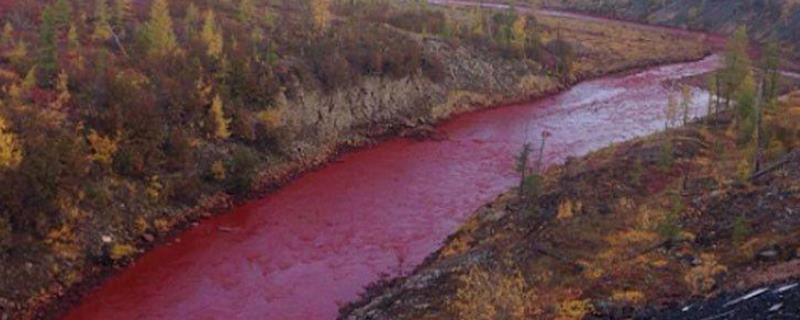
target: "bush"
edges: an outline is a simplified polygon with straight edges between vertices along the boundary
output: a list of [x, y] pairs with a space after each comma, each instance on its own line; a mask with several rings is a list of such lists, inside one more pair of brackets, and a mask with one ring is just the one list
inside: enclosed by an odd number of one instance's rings
[[228, 164], [228, 174], [227, 187], [228, 191], [234, 194], [244, 194], [250, 191], [258, 171], [258, 167], [260, 160], [257, 154], [251, 149], [244, 147], [238, 147], [235, 150], [231, 159]]

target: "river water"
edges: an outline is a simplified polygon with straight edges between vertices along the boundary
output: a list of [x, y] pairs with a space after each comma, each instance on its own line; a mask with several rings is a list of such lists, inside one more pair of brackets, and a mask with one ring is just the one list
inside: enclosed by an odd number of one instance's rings
[[[441, 124], [438, 128], [446, 139], [438, 141], [391, 140], [374, 147], [348, 154], [325, 168], [307, 174], [278, 191], [209, 220], [180, 235], [180, 241], [154, 249], [90, 294], [67, 315], [66, 319], [332, 319], [337, 315], [338, 304], [355, 299], [365, 285], [378, 279], [382, 274], [397, 275], [409, 271], [429, 254], [477, 208], [514, 185], [513, 155], [525, 141], [537, 142], [543, 130], [550, 132], [545, 158], [548, 164], [560, 163], [568, 156], [578, 156], [616, 142], [664, 129], [664, 112], [668, 93], [678, 94], [669, 81], [714, 70], [719, 62], [719, 56], [711, 56], [701, 61], [662, 66], [632, 74], [608, 77], [582, 83], [561, 94], [538, 101], [466, 114]], [[693, 92], [692, 115], [701, 115], [706, 108], [707, 93], [695, 88]]]

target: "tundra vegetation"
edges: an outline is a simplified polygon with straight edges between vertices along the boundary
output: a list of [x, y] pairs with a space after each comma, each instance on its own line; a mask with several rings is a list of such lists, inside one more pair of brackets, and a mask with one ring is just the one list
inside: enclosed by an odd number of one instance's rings
[[[43, 0], [39, 1], [0, 1], [0, 200], [0, 313], [33, 318], [41, 307], [102, 270], [127, 263], [157, 238], [208, 214], [209, 208], [220, 208], [321, 161], [306, 154], [297, 142], [321, 129], [293, 124], [305, 119], [289, 118], [293, 106], [315, 101], [311, 97], [333, 97], [368, 83], [415, 81], [444, 88], [438, 103], [464, 104], [468, 107], [542, 95], [584, 78], [660, 62], [698, 58], [707, 51], [695, 40], [598, 24], [561, 23], [560, 18], [525, 15], [516, 12], [430, 6], [418, 1], [242, 0], [143, 0]], [[498, 80], [485, 69], [463, 71], [473, 59], [485, 65], [516, 66], [517, 73], [502, 72], [514, 86], [491, 86], [501, 90], [496, 99], [458, 100], [483, 81]], [[679, 53], [665, 50], [676, 43], [688, 49]], [[430, 110], [426, 111], [427, 119], [437, 119]]]

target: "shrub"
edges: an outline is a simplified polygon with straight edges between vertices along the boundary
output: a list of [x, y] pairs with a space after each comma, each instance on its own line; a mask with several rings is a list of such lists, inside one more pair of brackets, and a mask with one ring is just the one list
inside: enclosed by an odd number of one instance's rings
[[245, 147], [238, 147], [234, 152], [232, 158], [229, 162], [228, 167], [228, 191], [234, 194], [244, 194], [250, 190], [255, 179], [260, 161], [256, 153], [250, 149]]
[[532, 304], [534, 294], [518, 270], [508, 274], [500, 272], [489, 272], [480, 267], [472, 266], [460, 278], [460, 284], [457, 291], [455, 300], [450, 303], [449, 308], [461, 319], [472, 319], [476, 320], [483, 319], [526, 319], [533, 315], [537, 310]]

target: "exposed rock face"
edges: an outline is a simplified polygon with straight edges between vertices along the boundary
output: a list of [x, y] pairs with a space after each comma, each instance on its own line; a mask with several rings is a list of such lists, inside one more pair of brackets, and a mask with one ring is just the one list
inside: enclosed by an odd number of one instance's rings
[[445, 79], [437, 83], [422, 75], [397, 79], [374, 77], [366, 79], [356, 86], [328, 93], [321, 91], [303, 91], [289, 99], [281, 112], [285, 128], [292, 137], [288, 152], [298, 159], [306, 158], [321, 159], [341, 145], [360, 145], [372, 138], [410, 128], [427, 125], [450, 116], [483, 107], [527, 99], [548, 94], [560, 89], [561, 85], [556, 78], [544, 75], [544, 71], [536, 62], [500, 58], [463, 46], [453, 46], [436, 39], [423, 40], [426, 50], [441, 58], [444, 66]]

